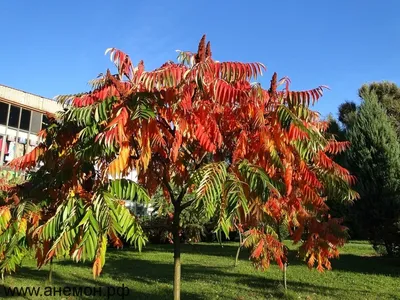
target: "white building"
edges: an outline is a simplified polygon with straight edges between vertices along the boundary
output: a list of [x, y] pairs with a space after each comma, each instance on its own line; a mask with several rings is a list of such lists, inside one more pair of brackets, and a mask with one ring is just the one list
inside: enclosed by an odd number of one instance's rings
[[[55, 113], [62, 110], [62, 106], [54, 100], [49, 99], [6, 86], [0, 84], [0, 166], [4, 165], [15, 157], [19, 157], [31, 151], [39, 142], [37, 134], [39, 131], [47, 126], [47, 121], [46, 112]], [[134, 203], [130, 201], [126, 201], [126, 206], [130, 208], [133, 212], [146, 215], [150, 214], [152, 207]], [[125, 178], [136, 181], [137, 177], [135, 170]]]
[[6, 86], [0, 84], [0, 167], [12, 159], [23, 155], [27, 153], [37, 145], [38, 141], [37, 133], [47, 125], [47, 119], [45, 115], [46, 112], [54, 113], [62, 109], [62, 108], [56, 101], [39, 96]]

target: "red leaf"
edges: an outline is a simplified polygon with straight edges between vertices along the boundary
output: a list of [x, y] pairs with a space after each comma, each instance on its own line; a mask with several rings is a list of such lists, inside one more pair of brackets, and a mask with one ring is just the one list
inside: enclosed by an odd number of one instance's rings
[[171, 160], [174, 162], [176, 162], [178, 156], [178, 152], [180, 147], [182, 143], [182, 136], [180, 132], [179, 131], [175, 131], [175, 139], [172, 146], [171, 153]]
[[236, 148], [234, 152], [233, 153], [233, 159], [232, 157], [233, 162], [235, 162], [239, 159], [243, 159], [246, 154], [247, 145], [247, 141], [248, 137], [247, 138], [247, 133], [245, 130], [241, 131], [241, 132], [237, 141]]
[[252, 258], [258, 258], [260, 257], [262, 252], [263, 252], [264, 246], [264, 241], [262, 238], [258, 243], [251, 255]]

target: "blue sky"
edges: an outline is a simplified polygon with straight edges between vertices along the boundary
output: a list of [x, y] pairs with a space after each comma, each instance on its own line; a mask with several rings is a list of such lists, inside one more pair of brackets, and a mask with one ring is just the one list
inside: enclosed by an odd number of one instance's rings
[[176, 60], [176, 49], [195, 51], [199, 40], [204, 32], [212, 43], [213, 57], [221, 61], [258, 61], [264, 63], [268, 70], [260, 81], [267, 86], [272, 75], [276, 70], [279, 77], [288, 76], [292, 79], [292, 89], [310, 89], [324, 83], [331, 88], [315, 107], [324, 116], [331, 112], [336, 115], [338, 105], [345, 100], [357, 100], [357, 89], [365, 82], [388, 80], [400, 83], [400, 0], [345, 0], [227, 1], [103, 1], [99, 1], [2, 0], [0, 4], [1, 45], [0, 50], [0, 83], [48, 97], [88, 90], [87, 82], [112, 65], [104, 53], [107, 47], [116, 47], [128, 53], [134, 62], [144, 59], [146, 69], [158, 67], [166, 60]]

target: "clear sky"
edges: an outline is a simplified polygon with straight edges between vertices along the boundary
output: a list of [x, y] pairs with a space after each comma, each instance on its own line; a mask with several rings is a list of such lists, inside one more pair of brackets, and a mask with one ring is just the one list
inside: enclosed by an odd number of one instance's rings
[[342, 0], [230, 1], [226, 0], [200, 1], [175, 0], [163, 1], [134, 1], [72, 0], [68, 1], [40, 0], [0, 0], [0, 26], [1, 30], [0, 65], [0, 83], [48, 97], [88, 90], [87, 82], [112, 65], [104, 53], [107, 47], [116, 47], [128, 53], [134, 62], [144, 59], [147, 69], [160, 66], [165, 60], [176, 60], [176, 49], [195, 51], [199, 40], [204, 32], [212, 43], [213, 57], [218, 60], [257, 61], [264, 63], [269, 70], [260, 81], [267, 86], [272, 75], [276, 70], [279, 77], [288, 76], [292, 79], [292, 89], [310, 89], [324, 83], [331, 88], [315, 107], [324, 116], [331, 112], [336, 115], [338, 105], [345, 100], [357, 100], [357, 89], [365, 82], [389, 80], [400, 84], [400, 0]]

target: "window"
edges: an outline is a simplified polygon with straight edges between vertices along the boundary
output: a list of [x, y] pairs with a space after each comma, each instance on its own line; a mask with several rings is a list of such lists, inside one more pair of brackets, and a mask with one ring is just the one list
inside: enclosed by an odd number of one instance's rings
[[26, 150], [25, 145], [18, 142], [16, 143], [15, 144], [15, 153], [14, 157], [20, 157], [26, 154]]
[[27, 144], [27, 139], [25, 138], [19, 137], [18, 139], [18, 143], [23, 144]]
[[[1, 154], [3, 150], [2, 147], [3, 149], [3, 143], [5, 143], [5, 138], [2, 136], [0, 136], [0, 156], [1, 158]], [[6, 143], [4, 146], [5, 147], [4, 152], [6, 153], [8, 152], [7, 145]]]
[[16, 149], [16, 143], [13, 141], [11, 141], [7, 140], [6, 148], [5, 150], [4, 157], [4, 161], [5, 163], [10, 161], [16, 157], [15, 155]]
[[19, 119], [20, 109], [19, 107], [11, 106], [10, 110], [10, 114], [8, 124], [8, 126], [18, 128]]
[[37, 140], [33, 140], [32, 138], [30, 139], [29, 140], [29, 146], [32, 147], [36, 147], [38, 145], [38, 141]]
[[11, 142], [15, 142], [16, 141], [16, 137], [13, 133], [12, 135], [7, 135], [7, 141]]
[[47, 128], [49, 124], [47, 123], [49, 122], [47, 117], [44, 113], [43, 115], [42, 122], [42, 129], [43, 129]]
[[24, 109], [22, 109], [21, 116], [20, 124], [19, 128], [23, 130], [27, 130], [28, 131], [29, 129], [31, 117], [31, 111]]
[[7, 118], [9, 105], [5, 103], [0, 102], [0, 124], [2, 125], [6, 125], [7, 123]]
[[32, 112], [31, 115], [32, 120], [31, 127], [31, 132], [36, 133], [38, 133], [39, 132], [41, 128], [42, 118], [42, 114], [37, 112]]

